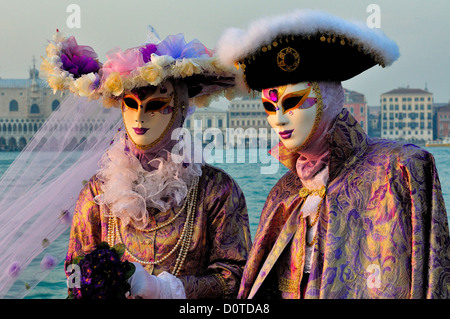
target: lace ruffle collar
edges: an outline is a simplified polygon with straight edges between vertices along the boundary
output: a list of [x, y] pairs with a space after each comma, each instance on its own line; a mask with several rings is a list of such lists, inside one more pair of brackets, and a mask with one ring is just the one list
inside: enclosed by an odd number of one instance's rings
[[95, 197], [96, 204], [107, 206], [109, 210], [109, 216], [117, 217], [126, 225], [132, 222], [135, 226], [144, 227], [148, 224], [148, 208], [154, 208], [164, 212], [170, 208], [183, 205], [191, 182], [195, 176], [202, 176], [201, 164], [193, 163], [186, 165], [183, 157], [164, 150], [167, 154], [167, 159], [163, 156], [155, 158], [151, 162], [157, 168], [151, 171], [144, 170], [140, 162], [131, 152], [125, 151], [125, 137], [121, 136], [120, 141], [112, 146], [102, 157], [99, 163], [100, 169], [97, 173], [97, 177], [101, 183], [101, 189], [103, 193]]

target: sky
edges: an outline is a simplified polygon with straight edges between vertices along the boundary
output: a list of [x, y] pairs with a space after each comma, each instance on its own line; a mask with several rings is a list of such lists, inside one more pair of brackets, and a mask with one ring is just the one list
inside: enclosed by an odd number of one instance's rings
[[[147, 25], [152, 25], [162, 39], [170, 34], [184, 33], [186, 41], [197, 39], [213, 50], [223, 32], [230, 27], [246, 28], [254, 20], [274, 15], [285, 14], [297, 9], [312, 9], [325, 11], [348, 20], [366, 21], [374, 11], [367, 12], [369, 4], [376, 4], [380, 10], [380, 28], [387, 36], [397, 42], [401, 56], [391, 67], [384, 68], [376, 66], [353, 78], [342, 83], [344, 87], [364, 94], [370, 107], [379, 105], [380, 94], [399, 87], [426, 88], [432, 92], [436, 103], [448, 103], [450, 99], [450, 23], [448, 17], [450, 10], [450, 0], [431, 0], [426, 2], [417, 0], [317, 0], [313, 1], [295, 0], [276, 0], [272, 1], [260, 0], [159, 0], [128, 0], [124, 1], [110, 0], [36, 0], [0, 0], [0, 79], [28, 78], [34, 56], [38, 67], [48, 41], [58, 28], [67, 36], [74, 35], [80, 45], [89, 45], [98, 53], [100, 61], [106, 61], [105, 53], [116, 46], [125, 49], [143, 44], [147, 38]], [[76, 5], [80, 9], [79, 25], [71, 25], [74, 11], [69, 10], [71, 5]]]

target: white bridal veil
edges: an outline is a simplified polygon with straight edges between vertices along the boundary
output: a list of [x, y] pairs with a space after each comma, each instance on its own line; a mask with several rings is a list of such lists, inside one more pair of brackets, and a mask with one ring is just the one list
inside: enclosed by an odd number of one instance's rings
[[41, 128], [0, 179], [0, 246], [3, 250], [0, 260], [0, 298], [24, 298], [50, 271], [64, 260], [68, 244], [67, 240], [58, 240], [63, 233], [67, 232], [71, 225], [72, 215], [78, 195], [85, 181], [89, 180], [96, 172], [98, 162], [113, 140], [117, 132], [121, 131], [122, 121], [120, 109], [115, 108], [105, 109], [99, 100], [93, 101], [71, 95], [63, 101], [59, 107], [47, 120]]

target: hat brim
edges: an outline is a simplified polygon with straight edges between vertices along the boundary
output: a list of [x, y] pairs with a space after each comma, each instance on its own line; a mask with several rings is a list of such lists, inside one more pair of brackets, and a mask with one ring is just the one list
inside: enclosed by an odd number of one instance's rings
[[270, 44], [264, 46], [257, 52], [240, 61], [247, 85], [254, 90], [260, 90], [271, 87], [306, 81], [344, 81], [353, 77], [374, 66], [377, 62], [372, 55], [368, 54], [350, 40], [339, 37], [328, 37], [318, 34], [310, 37], [292, 36], [283, 36], [276, 39]]
[[189, 98], [198, 97], [204, 95], [208, 95], [216, 93], [216, 92], [225, 90], [225, 89], [234, 87], [235, 81], [235, 77], [231, 77], [212, 75], [193, 75], [195, 76], [187, 77], [181, 81], [187, 85], [188, 89]]

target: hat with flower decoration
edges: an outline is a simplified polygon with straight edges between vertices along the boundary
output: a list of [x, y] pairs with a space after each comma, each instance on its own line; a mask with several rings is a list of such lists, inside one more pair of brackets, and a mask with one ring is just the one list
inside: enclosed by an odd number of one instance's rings
[[277, 16], [259, 20], [250, 24], [247, 31], [235, 28], [227, 29], [218, 42], [217, 54], [222, 63], [229, 66], [234, 65], [242, 70], [241, 75], [241, 88], [256, 90], [306, 81], [344, 81], [378, 64], [384, 67], [393, 63], [399, 56], [399, 51], [395, 42], [386, 37], [380, 29], [371, 29], [362, 23], [348, 21], [321, 11], [305, 10], [299, 10], [286, 15]]
[[42, 59], [41, 70], [46, 77], [50, 87], [55, 91], [69, 90], [76, 95], [89, 97], [91, 99], [102, 99], [105, 107], [118, 106], [123, 93], [139, 87], [149, 86], [156, 86], [169, 79], [174, 79], [187, 84], [190, 98], [195, 98], [194, 102], [198, 107], [206, 104], [214, 97], [225, 92], [228, 87], [231, 93], [235, 75], [234, 68], [224, 66], [218, 60], [213, 51], [204, 46], [201, 42], [195, 39], [186, 43], [183, 34], [172, 35], [168, 36], [163, 40], [127, 49], [123, 51], [119, 48], [113, 49], [106, 53], [107, 60], [102, 64], [98, 59], [98, 55], [91, 47], [79, 45], [73, 36], [66, 37], [58, 29], [46, 49], [47, 57]]

